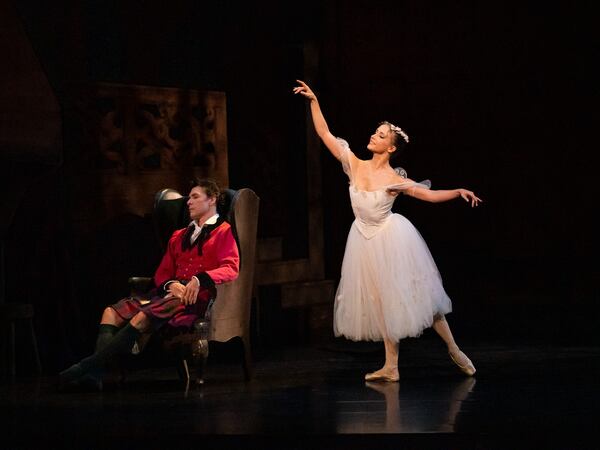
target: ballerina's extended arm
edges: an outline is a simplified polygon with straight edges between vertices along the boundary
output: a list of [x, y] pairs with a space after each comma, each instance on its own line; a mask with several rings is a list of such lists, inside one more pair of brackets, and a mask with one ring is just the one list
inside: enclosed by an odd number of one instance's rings
[[[295, 80], [300, 84], [293, 89], [294, 94], [300, 94], [310, 101], [311, 114], [316, 132], [327, 148], [336, 159], [340, 160], [343, 148], [339, 141], [329, 130], [329, 128], [321, 110], [317, 97], [307, 84], [300, 80]], [[353, 154], [349, 154], [351, 158], [355, 158]]]
[[[462, 188], [449, 190], [432, 190], [422, 187], [416, 186], [414, 181], [406, 179], [406, 181], [398, 185], [390, 186], [387, 191], [394, 193], [402, 193], [424, 201], [435, 203], [443, 202], [462, 197], [465, 201], [470, 202], [472, 207], [478, 206], [479, 202], [484, 202], [471, 191]], [[406, 184], [408, 188], [403, 188], [402, 184]]]

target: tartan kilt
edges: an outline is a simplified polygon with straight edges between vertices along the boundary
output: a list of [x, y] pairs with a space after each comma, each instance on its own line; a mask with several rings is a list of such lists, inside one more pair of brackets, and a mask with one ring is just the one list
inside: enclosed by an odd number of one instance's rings
[[152, 325], [152, 329], [156, 330], [166, 323], [175, 327], [191, 327], [198, 317], [204, 317], [210, 298], [210, 291], [206, 289], [201, 289], [198, 295], [197, 302], [192, 305], [184, 305], [179, 298], [165, 298], [158, 294], [158, 289], [154, 289], [142, 296], [131, 296], [124, 298], [109, 306], [122, 318], [126, 320], [130, 320], [139, 312], [143, 312], [150, 320]]

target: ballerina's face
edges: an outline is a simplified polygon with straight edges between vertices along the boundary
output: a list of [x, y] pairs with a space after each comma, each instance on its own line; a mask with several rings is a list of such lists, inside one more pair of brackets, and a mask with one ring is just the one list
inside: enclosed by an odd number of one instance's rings
[[375, 131], [371, 136], [368, 144], [367, 149], [374, 153], [379, 154], [388, 153], [391, 155], [396, 149], [394, 142], [394, 136], [390, 126], [386, 124], [381, 124]]

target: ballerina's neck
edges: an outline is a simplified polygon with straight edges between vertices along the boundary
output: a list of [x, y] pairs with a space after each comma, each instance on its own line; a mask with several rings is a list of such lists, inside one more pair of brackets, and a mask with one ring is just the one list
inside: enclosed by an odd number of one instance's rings
[[373, 153], [372, 158], [369, 160], [365, 161], [369, 167], [373, 170], [380, 170], [385, 169], [388, 167], [392, 168], [389, 163], [389, 154], [385, 153], [381, 154]]

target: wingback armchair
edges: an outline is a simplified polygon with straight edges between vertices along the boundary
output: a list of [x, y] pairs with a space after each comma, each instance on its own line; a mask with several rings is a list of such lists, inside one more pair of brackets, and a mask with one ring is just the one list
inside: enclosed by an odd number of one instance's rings
[[[230, 224], [239, 249], [240, 257], [240, 267], [238, 279], [216, 286], [216, 294], [210, 302], [204, 317], [198, 319], [190, 329], [173, 333], [168, 330], [162, 333], [165, 337], [161, 343], [162, 347], [177, 358], [180, 376], [188, 383], [192, 380], [199, 384], [204, 383], [204, 370], [209, 352], [209, 341], [226, 342], [238, 337], [242, 346], [242, 363], [245, 379], [249, 380], [252, 375], [252, 362], [249, 332], [251, 304], [254, 283], [259, 197], [250, 188], [242, 188], [237, 190], [227, 189], [222, 193], [217, 210]], [[186, 203], [187, 197], [172, 189], [163, 189], [155, 195], [153, 218], [157, 238], [164, 252], [170, 237], [175, 230], [186, 227], [190, 220]], [[152, 284], [152, 279], [145, 277], [132, 277], [129, 281], [133, 294], [145, 291]]]

